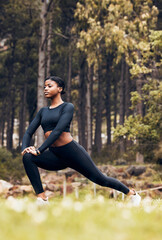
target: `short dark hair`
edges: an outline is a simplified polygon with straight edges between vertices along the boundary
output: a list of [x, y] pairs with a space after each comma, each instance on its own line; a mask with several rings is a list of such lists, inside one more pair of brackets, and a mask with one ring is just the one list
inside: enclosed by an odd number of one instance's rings
[[65, 94], [67, 92], [64, 91], [65, 87], [65, 83], [64, 82], [60, 77], [54, 76], [50, 76], [46, 78], [45, 81], [47, 80], [51, 80], [56, 82], [58, 85], [58, 86], [62, 88], [61, 94]]

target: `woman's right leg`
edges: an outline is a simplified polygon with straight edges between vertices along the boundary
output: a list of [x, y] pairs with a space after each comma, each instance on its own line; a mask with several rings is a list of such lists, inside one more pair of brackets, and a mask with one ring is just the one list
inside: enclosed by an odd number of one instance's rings
[[43, 192], [44, 192], [38, 169], [38, 167], [48, 170], [52, 170], [55, 171], [63, 169], [65, 169], [67, 166], [63, 161], [56, 156], [53, 152], [48, 150], [48, 151], [43, 152], [41, 155], [37, 156], [34, 155], [30, 153], [25, 153], [23, 157], [23, 163], [28, 177], [37, 195]]
[[128, 187], [118, 180], [114, 178], [106, 176], [100, 171], [94, 163], [89, 155], [83, 147], [78, 143], [74, 140], [73, 141], [63, 146], [57, 147], [54, 148], [54, 153], [60, 158], [67, 162], [68, 167], [75, 169], [77, 171], [95, 183], [100, 185], [103, 186], [112, 188], [122, 192], [127, 195], [130, 191]]

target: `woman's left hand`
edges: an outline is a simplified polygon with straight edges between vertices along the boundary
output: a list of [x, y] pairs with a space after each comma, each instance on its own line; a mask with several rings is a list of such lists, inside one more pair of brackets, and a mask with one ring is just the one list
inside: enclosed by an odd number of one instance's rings
[[29, 152], [34, 155], [37, 156], [38, 155], [34, 146], [31, 148], [30, 148]]
[[22, 153], [23, 156], [25, 153], [30, 153], [36, 156], [37, 156], [37, 154], [36, 150], [34, 146], [29, 146], [31, 147], [28, 147], [25, 149], [24, 150]]

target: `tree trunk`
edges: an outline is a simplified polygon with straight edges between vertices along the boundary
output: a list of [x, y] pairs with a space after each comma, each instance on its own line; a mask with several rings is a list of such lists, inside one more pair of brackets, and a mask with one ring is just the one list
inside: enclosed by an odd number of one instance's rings
[[107, 59], [107, 63], [106, 74], [107, 78], [106, 85], [106, 113], [107, 129], [107, 145], [110, 145], [111, 143], [111, 104], [110, 100], [111, 92], [111, 78], [112, 74], [111, 69], [112, 60], [110, 55]]
[[121, 71], [120, 86], [120, 108], [119, 113], [120, 117], [119, 121], [120, 125], [123, 125], [124, 124], [125, 108], [125, 97], [123, 96], [125, 96], [124, 92], [125, 94], [125, 90], [124, 75], [124, 60], [122, 57], [121, 64]]
[[72, 43], [70, 38], [69, 46], [68, 61], [68, 72], [67, 87], [67, 101], [70, 102], [71, 100], [71, 82], [72, 68]]
[[102, 88], [101, 71], [100, 67], [99, 65], [98, 74], [98, 89], [97, 106], [96, 118], [95, 133], [95, 147], [98, 153], [100, 153], [102, 148], [102, 140], [101, 135], [102, 119], [102, 91], [103, 93]]
[[49, 23], [48, 33], [47, 46], [47, 68], [46, 75], [48, 76], [52, 75], [50, 73], [51, 59], [51, 46], [52, 32], [52, 27], [53, 21], [52, 16], [52, 12], [50, 12]]
[[0, 125], [0, 147], [2, 147], [2, 124], [3, 122], [1, 120]]
[[[142, 96], [142, 90], [143, 82], [140, 76], [139, 79], [136, 80], [136, 89], [139, 95]], [[139, 103], [138, 101], [137, 108], [137, 114], [141, 115], [143, 118], [144, 113], [143, 115], [143, 104], [142, 99]]]
[[[11, 132], [11, 105], [10, 108], [8, 104], [8, 112], [9, 114], [7, 114], [7, 149], [10, 150], [12, 149], [12, 145]], [[9, 112], [10, 110], [10, 113]]]
[[[125, 108], [125, 97], [124, 99], [125, 93], [124, 95], [125, 91], [124, 75], [124, 58], [122, 58], [121, 63], [121, 71], [120, 86], [120, 103], [119, 116], [120, 114], [119, 124], [122, 125], [124, 124]], [[122, 154], [125, 150], [124, 141], [124, 139], [120, 141], [120, 151]]]
[[[142, 84], [143, 86], [142, 80], [140, 75], [139, 79], [136, 80], [136, 89], [140, 96], [142, 95]], [[141, 115], [143, 118], [144, 113], [143, 115], [143, 103], [141, 100], [137, 105], [137, 114]], [[142, 154], [139, 152], [137, 152], [136, 155], [136, 163], [140, 163], [140, 164], [144, 163], [144, 158], [143, 154]], [[138, 145], [139, 143], [138, 139], [137, 138], [136, 144]]]
[[15, 112], [15, 101], [13, 100], [12, 110], [11, 121], [11, 136], [10, 134], [11, 141], [10, 139], [11, 143], [11, 149], [13, 149], [13, 140], [14, 126]]
[[79, 100], [78, 107], [78, 130], [79, 142], [85, 149], [86, 147], [86, 139], [85, 135], [86, 125], [86, 110], [85, 112], [86, 100], [85, 96], [86, 94], [86, 87], [85, 72], [86, 60], [84, 57], [80, 65], [79, 82], [79, 97], [78, 102]]
[[131, 83], [129, 75], [129, 67], [127, 63], [126, 62], [125, 69], [125, 104], [126, 108], [125, 106], [126, 112], [126, 113], [127, 118], [130, 114], [131, 113], [130, 108], [131, 104], [130, 99], [131, 95], [130, 97], [131, 86]]
[[86, 102], [87, 121], [87, 150], [90, 155], [91, 155], [92, 149], [92, 119], [91, 112], [92, 114], [91, 107], [92, 109], [91, 100], [91, 87], [93, 79], [93, 66], [89, 66], [91, 67], [88, 67], [88, 72], [87, 85]]
[[91, 102], [91, 142], [93, 146], [93, 81], [94, 69], [92, 65], [92, 75], [90, 87]]
[[[39, 52], [38, 71], [38, 78], [37, 97], [37, 111], [44, 106], [45, 101], [44, 94], [44, 88], [45, 70], [45, 50], [46, 43], [45, 45], [46, 37], [46, 0], [42, 0], [41, 12], [40, 16], [41, 22], [40, 33]], [[39, 146], [43, 143], [44, 139], [43, 132], [41, 128], [39, 127], [37, 131], [37, 146]]]
[[[139, 74], [138, 79], [136, 81], [136, 90], [141, 97], [142, 97], [142, 89], [143, 85], [142, 74]], [[143, 112], [144, 114], [143, 109], [144, 109], [143, 107], [143, 103], [142, 99], [139, 103], [138, 101], [137, 108], [137, 114], [141, 115], [142, 117], [144, 116]], [[142, 57], [140, 51], [138, 51], [138, 58], [141, 59]], [[140, 66], [140, 63], [139, 64]]]
[[4, 136], [5, 126], [6, 114], [6, 110], [5, 112], [6, 108], [6, 101], [4, 101], [3, 105], [2, 103], [1, 116], [1, 123], [0, 130], [1, 132], [0, 137], [1, 139], [0, 140], [2, 148], [4, 145]]
[[26, 124], [26, 104], [27, 88], [27, 84], [25, 81], [23, 88], [21, 92], [20, 110], [19, 117], [19, 123], [20, 121], [19, 126], [19, 148], [21, 145], [23, 136], [24, 136]]
[[[136, 90], [141, 97], [142, 97], [142, 89], [143, 85], [142, 76], [143, 75], [139, 74], [138, 79], [136, 81]], [[137, 107], [137, 114], [141, 115], [143, 118], [144, 114], [144, 107], [143, 107], [144, 105], [142, 100], [138, 102]], [[139, 152], [137, 152], [136, 155], [136, 162], [139, 163], [144, 163], [144, 158], [143, 154], [142, 154]], [[141, 55], [140, 51], [138, 51], [138, 55], [139, 59], [141, 59]], [[136, 144], [139, 145], [139, 142], [137, 138]]]
[[[15, 99], [13, 95], [14, 93], [12, 92], [14, 92], [12, 88], [12, 86], [10, 90], [10, 95], [8, 108], [7, 123], [7, 148], [10, 152], [12, 150], [13, 146], [13, 137], [14, 121], [15, 112], [14, 99]], [[10, 110], [10, 114], [9, 112]]]
[[10, 64], [8, 66], [8, 88], [7, 105], [8, 103], [7, 110], [7, 149], [11, 151], [12, 150], [13, 142], [13, 138], [12, 140], [13, 135], [13, 131], [14, 121], [13, 116], [14, 118], [14, 109], [15, 95], [14, 97], [15, 92], [13, 80], [14, 72], [13, 66], [15, 61], [15, 56], [16, 40], [13, 39], [12, 43], [11, 44], [12, 52], [11, 50], [11, 55]]
[[116, 75], [114, 78], [114, 100], [113, 98], [114, 106], [114, 125], [113, 123], [114, 128], [116, 128], [117, 122], [117, 84]]
[[4, 144], [4, 136], [5, 124], [5, 120], [3, 118], [2, 125], [2, 133], [1, 137], [2, 141], [1, 139], [2, 146], [3, 148]]
[[[131, 99], [131, 83], [129, 71], [129, 67], [127, 63], [125, 65], [125, 114], [127, 118], [130, 116], [131, 112], [130, 108], [131, 104], [130, 97]], [[132, 141], [127, 139], [126, 140], [126, 148], [131, 146], [132, 145]]]

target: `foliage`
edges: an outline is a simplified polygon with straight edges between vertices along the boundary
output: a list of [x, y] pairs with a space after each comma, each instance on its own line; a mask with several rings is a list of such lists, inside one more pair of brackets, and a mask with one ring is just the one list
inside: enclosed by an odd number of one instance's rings
[[91, 156], [93, 160], [97, 165], [100, 164], [114, 164], [116, 160], [120, 160], [122, 159], [126, 161], [128, 162], [126, 163], [131, 163], [135, 161], [136, 150], [134, 146], [127, 146], [127, 151], [125, 153], [121, 153], [120, 151], [120, 147], [118, 143], [119, 142], [113, 142], [109, 147], [106, 143], [106, 145], [104, 145], [100, 154], [98, 154], [94, 146], [93, 145], [92, 154]]
[[97, 64], [97, 60], [101, 57], [101, 49], [104, 49], [107, 54], [114, 52], [115, 54], [114, 62], [118, 63], [123, 55], [124, 55], [127, 62], [133, 69], [131, 73], [134, 75], [138, 75], [141, 71], [147, 73], [151, 71], [146, 65], [146, 60], [150, 54], [150, 45], [148, 37], [150, 29], [154, 28], [156, 23], [158, 11], [156, 7], [151, 4], [153, 3], [149, 0], [141, 1], [134, 1], [122, 0], [108, 1], [102, 0], [98, 1], [93, 0], [89, 0], [85, 1], [80, 1], [77, 3], [77, 7], [75, 15], [80, 22], [80, 37], [76, 46], [87, 54], [87, 59], [90, 65], [94, 63]]
[[135, 110], [138, 103], [142, 99], [145, 105], [145, 116], [143, 117], [139, 115], [133, 114], [135, 115], [130, 115], [125, 121], [124, 126], [118, 125], [116, 129], [114, 131], [114, 140], [118, 140], [124, 137], [125, 138], [132, 141], [137, 144], [137, 148], [146, 152], [151, 149], [152, 150], [161, 139], [162, 137], [162, 104], [161, 106], [162, 100], [162, 82], [160, 82], [156, 80], [152, 80], [150, 79], [147, 84], [146, 83], [143, 87], [143, 93], [141, 97], [137, 92], [133, 92], [131, 100], [132, 100], [132, 109], [134, 109]]
[[[106, 85], [108, 80], [112, 77], [110, 85], [111, 91], [111, 114], [118, 114], [120, 105], [119, 99], [120, 63], [122, 57], [129, 64], [131, 75], [134, 77], [131, 79], [132, 91], [135, 87], [135, 79], [142, 76], [144, 81], [148, 81], [143, 90], [147, 92], [151, 91], [151, 96], [147, 93], [149, 100], [149, 104], [147, 99], [136, 92], [132, 92], [132, 102], [134, 106], [142, 100], [147, 102], [145, 105], [147, 112], [147, 118], [143, 119], [138, 116], [130, 116], [129, 123], [126, 119], [126, 126], [121, 130], [119, 125], [119, 138], [125, 135], [133, 141], [137, 140], [144, 144], [147, 140], [151, 144], [156, 144], [159, 140], [158, 124], [161, 119], [156, 111], [156, 107], [153, 102], [161, 101], [156, 99], [157, 89], [151, 89], [155, 83], [145, 78], [146, 74], [152, 79], [154, 79], [153, 73], [160, 69], [161, 63], [161, 31], [155, 31], [158, 9], [153, 5], [155, 1], [149, 0], [140, 0], [136, 1], [124, 0], [68, 0], [59, 1], [55, 0], [51, 10], [53, 23], [52, 32], [51, 67], [51, 74], [59, 76], [66, 80], [69, 75], [69, 57], [72, 57], [71, 69], [72, 71], [71, 76], [72, 82], [71, 86], [72, 100], [76, 105], [76, 111], [80, 101], [78, 87], [79, 77], [83, 75], [83, 85], [86, 84], [88, 68], [83, 66], [83, 59], [87, 58], [89, 65], [94, 64], [94, 69], [92, 107], [92, 122], [94, 122], [94, 116], [96, 116], [97, 103], [98, 73], [97, 73], [99, 62], [101, 69], [101, 80], [103, 84], [103, 95], [102, 100], [106, 102], [105, 98], [107, 93]], [[7, 123], [11, 122], [13, 117], [21, 121], [21, 116], [25, 116], [27, 120], [31, 121], [36, 110], [38, 57], [41, 0], [7, 0], [0, 2], [1, 13], [0, 20], [0, 39], [6, 39], [6, 49], [0, 51], [0, 87], [2, 91], [0, 93], [0, 126], [5, 125], [5, 130], [10, 130]], [[106, 153], [112, 159], [118, 155], [112, 145], [112, 151], [103, 149], [103, 158], [106, 158]], [[114, 101], [113, 89], [117, 90], [117, 99]], [[103, 104], [102, 119], [105, 117], [105, 105]], [[47, 34], [48, 32], [49, 14], [47, 17]], [[9, 107], [13, 106], [13, 116], [9, 108]], [[25, 110], [23, 115], [21, 109], [23, 105]], [[108, 70], [107, 61], [112, 58], [109, 62], [110, 65]], [[113, 112], [114, 103], [118, 106]], [[77, 110], [76, 112], [76, 118], [78, 121]], [[24, 92], [27, 87], [27, 94]], [[136, 125], [134, 121], [138, 121]]]
[[132, 68], [130, 69], [130, 73], [131, 73], [133, 77], [137, 77], [140, 75], [148, 75], [148, 73], [153, 73], [154, 75], [156, 71], [157, 74], [157, 70], [158, 68], [160, 72], [160, 68], [162, 64], [162, 46], [161, 41], [162, 35], [162, 31], [153, 30], [149, 30], [148, 28], [147, 38], [147, 42], [141, 42], [139, 46], [138, 57], [138, 61], [132, 63]]
[[17, 181], [21, 181], [21, 179], [25, 174], [24, 167], [23, 169], [22, 157], [17, 155], [18, 156], [13, 157], [12, 153], [7, 150], [4, 148], [0, 148], [0, 178], [4, 180], [13, 182]]
[[43, 238], [47, 240], [57, 239], [64, 240], [78, 239], [79, 240], [91, 240], [106, 239], [134, 240], [138, 239], [147, 240], [160, 240], [162, 233], [161, 225], [162, 221], [161, 206], [161, 200], [154, 200], [144, 199], [143, 202], [139, 208], [133, 207], [127, 202], [118, 201], [107, 199], [100, 195], [98, 195], [94, 200], [91, 195], [89, 194], [84, 196], [84, 201], [78, 201], [68, 197], [62, 200], [59, 199], [51, 200], [49, 207], [38, 208], [35, 203], [27, 198], [21, 199], [17, 199], [10, 197], [6, 200], [1, 200], [0, 206], [1, 208], [1, 217], [0, 221], [1, 239], [11, 239], [15, 240], [20, 239], [29, 240], [37, 240]]
[[[19, 0], [14, 1], [7, 1], [2, 3], [1, 9], [2, 13], [0, 17], [1, 39], [6, 39], [7, 50], [1, 51], [0, 54], [0, 67], [1, 85], [3, 85], [6, 92], [5, 92], [0, 100], [3, 104], [4, 101], [8, 102], [8, 97], [13, 98], [12, 104], [17, 107], [16, 110], [17, 115], [18, 115], [17, 111], [20, 111], [18, 107], [20, 104], [24, 84], [27, 83], [27, 103], [29, 111], [29, 115], [33, 115], [33, 107], [35, 109], [36, 95], [37, 65], [38, 57], [37, 55], [39, 31], [39, 10], [37, 1], [25, 0], [26, 1]], [[30, 97], [32, 93], [33, 97], [33, 106], [31, 106], [31, 101]], [[13, 90], [10, 93], [10, 87]]]

